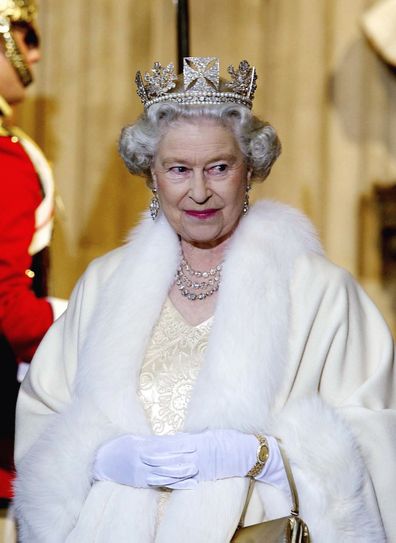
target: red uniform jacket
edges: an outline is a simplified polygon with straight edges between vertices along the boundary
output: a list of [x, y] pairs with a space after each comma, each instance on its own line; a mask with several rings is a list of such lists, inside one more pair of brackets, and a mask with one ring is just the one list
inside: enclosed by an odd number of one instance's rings
[[0, 136], [0, 318], [0, 498], [7, 499], [11, 497], [11, 484], [13, 465], [12, 458], [15, 406], [18, 385], [16, 379], [17, 363], [21, 361], [30, 361], [42, 338], [53, 321], [53, 312], [50, 303], [44, 298], [39, 298], [33, 289], [33, 280], [31, 270], [33, 256], [29, 254], [29, 249], [35, 230], [35, 212], [43, 197], [40, 180], [29, 157], [17, 137]]

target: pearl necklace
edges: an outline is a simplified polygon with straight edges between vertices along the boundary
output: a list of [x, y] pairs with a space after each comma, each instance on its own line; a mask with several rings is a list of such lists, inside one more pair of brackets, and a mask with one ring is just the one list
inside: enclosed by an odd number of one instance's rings
[[183, 256], [176, 273], [176, 284], [181, 294], [186, 297], [191, 301], [202, 300], [214, 294], [219, 289], [221, 278], [222, 263], [208, 271], [195, 271], [188, 263]]

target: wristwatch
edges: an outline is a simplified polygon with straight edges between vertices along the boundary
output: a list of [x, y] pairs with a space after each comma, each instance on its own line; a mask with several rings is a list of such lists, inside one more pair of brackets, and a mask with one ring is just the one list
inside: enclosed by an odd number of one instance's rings
[[250, 469], [246, 476], [252, 478], [256, 477], [260, 474], [264, 467], [268, 459], [269, 455], [269, 448], [268, 443], [266, 437], [260, 434], [254, 434], [257, 439], [259, 443], [257, 450], [257, 461], [255, 465]]

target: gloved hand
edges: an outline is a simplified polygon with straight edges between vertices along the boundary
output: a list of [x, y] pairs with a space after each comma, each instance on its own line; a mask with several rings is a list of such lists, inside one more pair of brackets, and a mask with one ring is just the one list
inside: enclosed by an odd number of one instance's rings
[[[243, 433], [235, 430], [223, 429], [208, 430], [198, 433], [179, 433], [174, 435], [158, 436], [154, 439], [158, 440], [153, 448], [145, 452], [143, 461], [154, 469], [160, 467], [163, 461], [163, 454], [177, 455], [179, 461], [193, 473], [189, 482], [192, 489], [199, 481], [211, 481], [231, 477], [243, 477], [256, 462], [256, 455], [258, 444], [257, 438], [253, 435]], [[166, 479], [156, 475], [155, 480], [159, 486], [166, 486]]]
[[[182, 433], [174, 435], [141, 437], [132, 435], [121, 436], [103, 445], [98, 451], [94, 464], [93, 477], [99, 480], [111, 480], [119, 483], [137, 487], [163, 487], [183, 489], [193, 488], [201, 481], [208, 481], [232, 477], [243, 477], [256, 464], [258, 441], [255, 436], [234, 430], [207, 430], [196, 434]], [[288, 483], [276, 438], [268, 435], [269, 457], [262, 472], [255, 478], [278, 487], [288, 493]]]
[[[147, 488], [155, 486], [167, 486], [171, 488], [191, 488], [191, 484], [187, 480], [196, 474], [196, 467], [183, 461], [177, 453], [165, 451], [162, 447], [157, 447], [157, 441], [160, 436], [139, 436], [128, 434], [118, 437], [104, 444], [98, 450], [93, 465], [92, 476], [94, 480], [107, 480], [139, 488]], [[152, 455], [155, 454], [157, 466], [153, 466], [145, 462], [145, 455]], [[184, 454], [189, 454], [190, 450], [185, 450]], [[166, 484], [158, 484], [159, 480]]]
[[[182, 463], [186, 468], [186, 472], [195, 473], [183, 482], [183, 488], [193, 488], [200, 481], [208, 481], [232, 477], [244, 477], [256, 463], [257, 459], [258, 440], [254, 435], [228, 429], [219, 429], [217, 430], [207, 430], [197, 434], [180, 433], [175, 435], [157, 436], [153, 439], [158, 440], [155, 447], [144, 454], [144, 462], [154, 469], [159, 469], [163, 461], [163, 454], [168, 452], [170, 461], [177, 453], [177, 461]], [[256, 479], [278, 487], [290, 497], [290, 489], [277, 440], [271, 436], [265, 436], [269, 447], [269, 457], [263, 469]], [[150, 479], [160, 486], [168, 486], [166, 478], [156, 474]]]

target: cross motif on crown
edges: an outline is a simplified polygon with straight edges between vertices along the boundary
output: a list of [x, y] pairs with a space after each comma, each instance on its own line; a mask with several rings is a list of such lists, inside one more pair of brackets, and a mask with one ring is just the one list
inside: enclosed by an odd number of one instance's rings
[[195, 91], [199, 92], [218, 91], [219, 85], [219, 59], [215, 57], [185, 57], [183, 66], [184, 88], [185, 91]]

